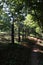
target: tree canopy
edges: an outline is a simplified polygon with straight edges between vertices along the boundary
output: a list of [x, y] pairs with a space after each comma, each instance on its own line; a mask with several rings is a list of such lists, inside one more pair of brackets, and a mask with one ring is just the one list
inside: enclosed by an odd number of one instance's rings
[[[24, 25], [25, 27], [24, 23], [25, 23], [28, 28], [36, 30], [34, 31], [41, 34], [42, 32], [43, 34], [43, 10], [42, 5], [43, 7], [43, 1], [41, 0], [0, 0], [0, 29], [3, 30], [7, 30], [11, 28], [11, 25], [14, 18], [14, 23], [18, 22], [17, 23], [20, 25], [18, 26]], [[23, 21], [24, 21], [25, 22], [23, 22]], [[16, 26], [17, 26], [17, 25], [16, 24]], [[3, 27], [4, 27], [4, 28], [3, 29]]]

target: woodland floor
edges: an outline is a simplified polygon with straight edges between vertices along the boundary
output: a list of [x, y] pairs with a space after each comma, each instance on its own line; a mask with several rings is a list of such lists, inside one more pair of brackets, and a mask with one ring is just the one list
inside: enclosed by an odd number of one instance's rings
[[[31, 49], [18, 44], [13, 44], [15, 45], [9, 44], [1, 44], [0, 42], [0, 65], [31, 65]], [[38, 58], [39, 62], [39, 65], [43, 65], [43, 54], [39, 53], [37, 54], [40, 54], [38, 56], [39, 60]], [[34, 60], [34, 59], [33, 58], [33, 60]]]
[[[32, 49], [24, 44], [24, 45], [23, 47], [23, 43], [22, 41], [22, 45], [18, 44], [16, 44], [12, 45], [11, 42], [11, 38], [10, 40], [11, 36], [7, 34], [8, 35], [1, 35], [0, 33], [0, 65], [31, 65], [31, 57]], [[43, 65], [43, 53], [38, 53], [38, 57], [39, 63], [38, 65]], [[9, 43], [11, 44], [8, 44]], [[33, 60], [34, 60], [34, 59], [33, 58]]]

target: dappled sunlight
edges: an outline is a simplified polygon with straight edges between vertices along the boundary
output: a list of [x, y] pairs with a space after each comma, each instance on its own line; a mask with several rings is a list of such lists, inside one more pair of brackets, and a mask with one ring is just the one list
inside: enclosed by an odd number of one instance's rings
[[32, 51], [37, 53], [38, 52], [43, 53], [43, 50], [37, 49], [32, 49], [34, 50]]
[[42, 8], [43, 4], [43, 1], [41, 0], [0, 0], [0, 65], [43, 65], [43, 6]]
[[11, 43], [11, 35], [8, 34], [10, 33], [4, 32], [0, 32], [0, 42], [5, 43]]

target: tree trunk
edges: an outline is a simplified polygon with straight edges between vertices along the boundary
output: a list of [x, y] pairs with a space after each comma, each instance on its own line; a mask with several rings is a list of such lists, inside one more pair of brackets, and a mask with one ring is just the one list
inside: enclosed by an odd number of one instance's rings
[[22, 41], [21, 40], [20, 35], [20, 27], [18, 27], [18, 42]]
[[24, 41], [24, 28], [22, 32], [23, 33], [22, 36], [22, 41]]
[[12, 31], [11, 36], [12, 40], [11, 38], [12, 44], [14, 44], [14, 22], [12, 22], [12, 28], [11, 32]]

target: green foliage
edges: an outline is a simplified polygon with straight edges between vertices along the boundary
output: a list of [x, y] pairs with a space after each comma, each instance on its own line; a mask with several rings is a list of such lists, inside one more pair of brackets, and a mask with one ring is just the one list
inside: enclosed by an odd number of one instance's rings
[[26, 17], [25, 22], [24, 20], [24, 24], [26, 27], [27, 25], [26, 30], [28, 26], [28, 29], [30, 33], [27, 34], [30, 34], [30, 36], [35, 36], [41, 33], [41, 29], [38, 24], [36, 20], [35, 22], [33, 19], [33, 16], [30, 14], [29, 13]]
[[11, 24], [10, 23], [10, 19], [6, 13], [3, 14], [2, 12], [1, 16], [0, 23], [2, 26], [0, 26], [0, 28], [2, 31], [6, 31], [10, 30]]
[[[19, 27], [22, 29], [23, 28], [24, 29], [28, 29], [26, 31], [28, 32], [26, 33], [27, 35], [29, 31], [30, 34], [30, 32], [34, 34], [35, 36], [36, 33], [40, 34], [41, 32], [42, 30], [43, 32], [43, 10], [42, 5], [43, 7], [43, 2], [38, 2], [38, 0], [6, 0], [6, 3], [5, 1], [5, 0], [3, 0], [0, 2], [4, 4], [5, 2], [7, 5], [7, 6], [9, 9], [9, 13], [11, 13], [11, 14], [14, 18], [15, 23], [17, 20], [17, 24], [13, 24], [15, 25], [15, 29], [18, 29], [16, 28]], [[8, 16], [9, 15], [4, 12], [6, 11], [3, 11], [3, 5], [0, 5], [0, 24], [3, 26], [0, 26], [0, 29], [5, 31], [6, 30], [10, 30], [11, 28], [10, 17]], [[24, 20], [24, 25], [23, 23]], [[25, 18], [26, 16], [26, 20]], [[21, 29], [21, 31], [22, 31], [22, 30]], [[15, 30], [15, 31], [16, 31], [16, 30]]]

